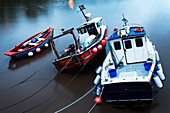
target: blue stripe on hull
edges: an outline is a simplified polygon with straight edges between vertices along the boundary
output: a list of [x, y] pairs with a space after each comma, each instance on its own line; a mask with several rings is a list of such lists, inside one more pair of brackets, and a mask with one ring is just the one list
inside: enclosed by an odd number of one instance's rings
[[43, 49], [45, 44], [49, 42], [49, 41], [53, 36], [53, 30], [52, 32], [48, 38], [41, 44], [39, 45], [35, 48], [30, 49], [29, 51], [22, 52], [18, 54], [12, 56], [19, 59], [21, 59], [27, 57], [29, 52], [31, 52], [35, 53], [36, 52], [36, 48], [40, 48]]

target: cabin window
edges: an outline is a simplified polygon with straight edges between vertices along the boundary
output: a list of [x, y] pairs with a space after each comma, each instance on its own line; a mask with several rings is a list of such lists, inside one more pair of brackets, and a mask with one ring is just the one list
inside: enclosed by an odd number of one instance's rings
[[87, 28], [89, 35], [97, 35], [98, 33], [96, 29], [94, 22], [93, 24], [87, 26]]
[[127, 49], [131, 49], [132, 47], [131, 41], [130, 40], [126, 40], [128, 41], [125, 41], [125, 48]]
[[82, 28], [78, 30], [78, 34], [79, 33], [83, 34], [87, 32], [88, 31], [84, 28]]
[[101, 22], [97, 22], [97, 26], [98, 28], [103, 24]]
[[142, 47], [143, 45], [142, 38], [137, 38], [139, 39], [135, 39], [136, 45], [136, 47]]
[[117, 42], [114, 42], [114, 46], [115, 50], [120, 50], [121, 48], [120, 42], [119, 41], [115, 41]]

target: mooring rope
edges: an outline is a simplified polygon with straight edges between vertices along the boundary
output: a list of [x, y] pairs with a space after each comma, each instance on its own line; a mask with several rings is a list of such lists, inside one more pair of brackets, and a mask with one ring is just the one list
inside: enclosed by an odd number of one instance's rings
[[89, 94], [96, 86], [95, 84], [95, 86], [82, 96], [78, 99], [66, 106], [56, 111], [55, 113], [58, 113], [68, 108], [74, 104], [78, 102]]
[[[33, 109], [43, 104], [51, 98], [54, 98], [52, 97], [56, 96], [56, 94], [48, 98], [44, 101], [33, 107], [23, 112], [24, 113], [25, 113], [32, 110]], [[76, 73], [78, 74], [75, 74], [73, 78], [63, 87], [65, 87], [71, 83], [82, 70], [86, 65], [87, 63], [87, 61], [84, 65], [84, 66], [80, 67], [82, 68]]]
[[[97, 102], [94, 103], [94, 104], [88, 112], [89, 113], [92, 111], [97, 104], [97, 103], [99, 100], [98, 98]], [[103, 92], [104, 87], [103, 85], [102, 90], [99, 97], [100, 99]]]
[[47, 61], [47, 62], [43, 64], [40, 68], [28, 77], [20, 82], [14, 85], [0, 91], [0, 94], [3, 93], [8, 90], [18, 86], [19, 85], [25, 82], [32, 77], [37, 73], [41, 70], [39, 69], [42, 69], [52, 57], [51, 55], [50, 57]]
[[[31, 95], [24, 99], [20, 101], [16, 102], [16, 103], [3, 108], [0, 108], [0, 111], [2, 111], [9, 108], [21, 103], [27, 100], [32, 97], [38, 93], [50, 84], [55, 78], [54, 76], [49, 82], [42, 87], [37, 91]], [[74, 57], [72, 56], [65, 66], [60, 70], [60, 72], [58, 72], [56, 76], [60, 74], [62, 70], [63, 72], [64, 69], [72, 59]]]
[[5, 56], [0, 57], [0, 61], [1, 60], [7, 57], [8, 56], [3, 55]]

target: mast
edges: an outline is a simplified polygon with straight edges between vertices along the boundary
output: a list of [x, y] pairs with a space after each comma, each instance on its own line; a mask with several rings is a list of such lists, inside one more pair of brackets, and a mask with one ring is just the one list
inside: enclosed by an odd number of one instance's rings
[[88, 18], [87, 17], [84, 13], [83, 10], [87, 8], [84, 7], [84, 5], [80, 5], [79, 8], [86, 20], [88, 23]]
[[58, 59], [59, 55], [55, 47], [54, 40], [52, 39], [51, 38], [50, 42], [52, 46], [52, 48], [54, 51]]

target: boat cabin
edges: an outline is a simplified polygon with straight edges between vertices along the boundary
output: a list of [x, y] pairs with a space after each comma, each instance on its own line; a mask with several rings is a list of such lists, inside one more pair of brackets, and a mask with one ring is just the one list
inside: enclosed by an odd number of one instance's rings
[[111, 36], [109, 40], [109, 44], [112, 50], [113, 58], [116, 65], [120, 65], [121, 64], [126, 65], [130, 64], [141, 63], [147, 61], [147, 60], [149, 56], [147, 46], [146, 44], [147, 40], [147, 36], [143, 28], [135, 27], [129, 27], [131, 28], [126, 28], [122, 29], [117, 32], [116, 32]]
[[97, 35], [98, 37], [100, 33], [101, 34], [102, 18], [103, 17], [98, 17], [96, 18], [95, 18], [89, 21], [84, 23], [77, 28], [78, 34], [79, 34], [79, 38], [78, 40], [81, 46], [84, 48], [90, 45], [94, 40], [94, 38], [95, 40]]

